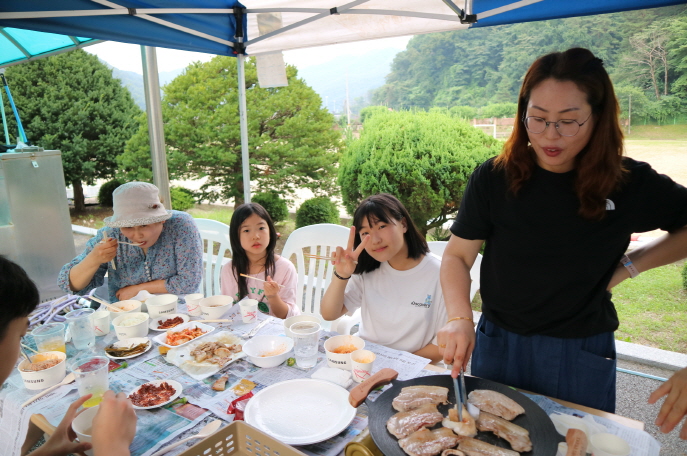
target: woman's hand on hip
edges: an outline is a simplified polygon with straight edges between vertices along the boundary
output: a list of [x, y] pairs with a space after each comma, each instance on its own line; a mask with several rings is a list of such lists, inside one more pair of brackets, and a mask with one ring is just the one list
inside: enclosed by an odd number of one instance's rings
[[453, 365], [451, 374], [454, 378], [459, 375], [461, 366], [466, 368], [475, 345], [475, 331], [473, 321], [465, 319], [450, 321], [442, 327], [437, 334], [437, 344], [439, 348], [439, 352], [442, 356], [445, 364]]
[[364, 237], [358, 247], [354, 249], [354, 242], [356, 234], [356, 230], [353, 225], [350, 229], [348, 244], [346, 248], [337, 247], [335, 252], [332, 253], [332, 263], [335, 267], [336, 273], [343, 277], [350, 277], [354, 272], [357, 265], [357, 261], [360, 255], [369, 241], [369, 236]]

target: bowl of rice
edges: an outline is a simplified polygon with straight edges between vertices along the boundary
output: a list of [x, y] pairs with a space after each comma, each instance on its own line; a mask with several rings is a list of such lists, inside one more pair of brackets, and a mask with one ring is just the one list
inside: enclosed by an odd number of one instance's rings
[[347, 370], [351, 370], [351, 353], [357, 350], [363, 349], [365, 346], [365, 341], [360, 337], [352, 335], [338, 335], [327, 339], [324, 343], [325, 350], [329, 367], [332, 367]]
[[256, 336], [244, 343], [242, 349], [247, 356], [251, 363], [259, 367], [268, 368], [278, 366], [288, 359], [292, 352], [294, 342], [292, 338], [274, 335], [266, 335], [262, 336]]
[[137, 312], [133, 313], [129, 313], [119, 316], [113, 320], [112, 324], [115, 330], [118, 339], [121, 340], [138, 337], [144, 337], [148, 334], [149, 326], [149, 317], [148, 313]]
[[66, 375], [66, 354], [59, 351], [49, 351], [36, 354], [30, 357], [31, 361], [23, 360], [17, 367], [24, 382], [25, 387], [30, 390], [41, 390], [55, 385], [62, 381]]

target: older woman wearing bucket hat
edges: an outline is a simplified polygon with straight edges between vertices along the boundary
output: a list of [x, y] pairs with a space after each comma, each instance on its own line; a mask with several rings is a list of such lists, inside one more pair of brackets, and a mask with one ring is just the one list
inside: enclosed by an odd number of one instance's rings
[[185, 212], [166, 210], [160, 201], [158, 188], [152, 184], [143, 182], [131, 182], [122, 185], [113, 192], [113, 216], [104, 220], [106, 227], [99, 230], [96, 236], [88, 242], [83, 253], [62, 268], [58, 277], [58, 284], [66, 292], [83, 294], [103, 284], [106, 272], [108, 276], [109, 298], [111, 302], [130, 299], [143, 290], [153, 293], [191, 294], [197, 291], [202, 279], [203, 267], [201, 238], [192, 217]]

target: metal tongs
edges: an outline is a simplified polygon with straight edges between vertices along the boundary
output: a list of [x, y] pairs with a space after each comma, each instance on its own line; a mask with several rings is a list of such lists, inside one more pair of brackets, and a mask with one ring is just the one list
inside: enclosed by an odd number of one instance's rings
[[463, 420], [462, 412], [463, 410], [463, 406], [467, 404], [467, 396], [465, 384], [464, 373], [463, 367], [461, 367], [460, 372], [460, 386], [458, 383], [458, 378], [453, 378], [454, 390], [457, 401], [455, 407], [458, 413], [459, 421], [462, 422]]

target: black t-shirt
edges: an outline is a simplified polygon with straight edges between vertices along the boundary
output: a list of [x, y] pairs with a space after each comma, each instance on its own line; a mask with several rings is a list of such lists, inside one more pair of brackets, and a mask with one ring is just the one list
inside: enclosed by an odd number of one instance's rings
[[621, 189], [608, 197], [605, 217], [599, 222], [588, 221], [578, 215], [579, 202], [573, 187], [575, 172], [553, 173], [538, 167], [516, 196], [509, 191], [504, 170], [494, 170], [492, 158], [479, 166], [470, 178], [456, 219], [451, 228], [453, 235], [470, 240], [486, 240], [481, 270], [480, 289], [485, 317], [507, 330], [522, 335], [543, 335], [566, 338], [583, 337], [616, 330], [619, 322], [610, 294], [606, 289], [615, 269], [629, 244], [631, 234], [657, 229], [671, 231], [687, 225], [687, 189], [653, 170], [648, 164], [625, 158], [623, 163], [629, 173]]

